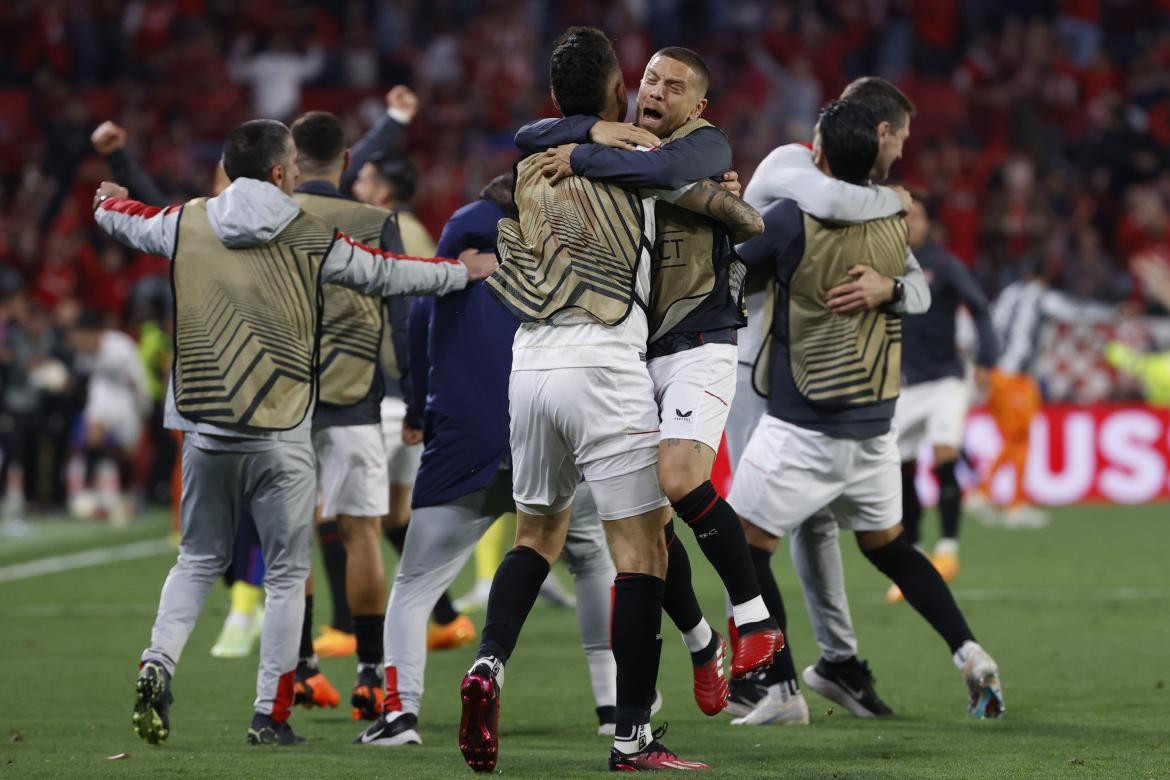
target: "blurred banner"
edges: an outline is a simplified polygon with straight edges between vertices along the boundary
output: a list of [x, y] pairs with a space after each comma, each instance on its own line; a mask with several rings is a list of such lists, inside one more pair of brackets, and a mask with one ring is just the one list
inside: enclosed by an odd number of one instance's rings
[[[1032, 421], [1025, 487], [1035, 504], [1055, 506], [1087, 502], [1134, 504], [1170, 498], [1170, 410], [1138, 404], [1098, 404], [1085, 406], [1051, 405]], [[993, 461], [1000, 449], [1000, 436], [991, 418], [980, 411], [970, 416], [966, 435], [965, 450], [982, 473]], [[993, 498], [1004, 499], [1010, 497], [1013, 477], [1010, 469], [1002, 469], [992, 483]], [[936, 492], [932, 485], [922, 485], [922, 492], [932, 494]]]
[[[1135, 504], [1170, 499], [1170, 410], [1139, 404], [1099, 404], [1091, 405], [1050, 405], [1032, 421], [1025, 488], [1037, 505], [1058, 506], [1082, 503]], [[1001, 439], [995, 424], [987, 414], [977, 409], [970, 415], [963, 449], [980, 476], [989, 468], [1000, 451]], [[918, 488], [924, 504], [933, 506], [938, 496], [931, 469], [929, 448], [919, 458]], [[993, 499], [1006, 502], [1012, 495], [1014, 473], [1006, 466], [993, 478], [991, 489]], [[730, 470], [722, 447], [712, 478], [723, 494], [730, 485]], [[975, 474], [968, 474], [967, 484], [975, 480]]]

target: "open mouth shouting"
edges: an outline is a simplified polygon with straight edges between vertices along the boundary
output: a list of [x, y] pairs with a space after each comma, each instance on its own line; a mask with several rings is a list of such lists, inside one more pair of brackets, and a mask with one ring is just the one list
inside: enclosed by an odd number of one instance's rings
[[643, 106], [640, 110], [638, 116], [638, 125], [644, 128], [652, 130], [659, 127], [663, 118], [663, 114], [657, 109], [647, 106]]

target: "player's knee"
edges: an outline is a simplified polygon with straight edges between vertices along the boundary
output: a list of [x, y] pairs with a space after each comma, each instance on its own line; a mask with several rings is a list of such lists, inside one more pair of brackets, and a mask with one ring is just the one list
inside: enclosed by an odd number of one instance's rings
[[872, 553], [879, 551], [903, 537], [903, 527], [900, 522], [889, 528], [869, 531], [860, 531], [856, 534], [858, 546], [867, 557]]
[[702, 483], [702, 480], [697, 478], [687, 471], [676, 471], [664, 472], [660, 469], [659, 475], [660, 485], [668, 500], [673, 504], [678, 503]]
[[778, 538], [747, 520], [741, 517], [740, 522], [745, 534], [745, 538], [749, 546], [764, 550], [770, 553], [774, 552], [778, 544]]
[[338, 520], [340, 535], [348, 553], [351, 548], [359, 549], [371, 544], [380, 544], [381, 519], [377, 517], [360, 517], [340, 516]]

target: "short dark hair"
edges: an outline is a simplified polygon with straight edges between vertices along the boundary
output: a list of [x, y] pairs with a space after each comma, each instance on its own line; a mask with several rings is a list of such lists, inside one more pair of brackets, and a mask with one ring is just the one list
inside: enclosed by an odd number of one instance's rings
[[659, 50], [651, 57], [661, 56], [676, 60], [691, 68], [698, 77], [697, 90], [700, 97], [705, 96], [710, 80], [710, 72], [705, 62], [699, 54], [689, 48], [678, 46], [670, 46]]
[[879, 145], [874, 111], [859, 101], [837, 99], [830, 102], [821, 110], [818, 122], [821, 139], [821, 148], [830, 169], [836, 178], [855, 184], [863, 184], [867, 181], [877, 156]]
[[513, 195], [514, 185], [514, 175], [512, 171], [495, 177], [480, 191], [479, 197], [490, 201], [501, 207], [508, 216], [514, 217], [518, 214]]
[[889, 81], [875, 76], [865, 76], [855, 80], [848, 85], [841, 95], [841, 99], [855, 101], [865, 105], [875, 116], [875, 125], [885, 121], [895, 128], [902, 128], [908, 119], [917, 114], [916, 106], [905, 94]]
[[289, 129], [281, 122], [269, 119], [257, 119], [244, 122], [230, 132], [223, 148], [223, 166], [227, 177], [233, 181], [239, 178], [248, 178], [267, 181], [272, 168], [281, 162], [288, 151], [288, 144], [291, 137]]
[[373, 166], [379, 178], [393, 190], [395, 200], [401, 202], [409, 202], [413, 197], [417, 188], [418, 180], [418, 172], [408, 159], [396, 157], [385, 157], [377, 155], [369, 161]]
[[323, 111], [310, 111], [295, 120], [291, 127], [291, 132], [297, 148], [299, 162], [310, 167], [325, 168], [332, 167], [342, 160], [346, 148], [343, 128], [338, 117], [331, 113]]
[[619, 66], [612, 44], [606, 35], [597, 28], [575, 26], [567, 29], [555, 42], [549, 65], [550, 85], [556, 101], [564, 115], [599, 115], [605, 110], [610, 77]]

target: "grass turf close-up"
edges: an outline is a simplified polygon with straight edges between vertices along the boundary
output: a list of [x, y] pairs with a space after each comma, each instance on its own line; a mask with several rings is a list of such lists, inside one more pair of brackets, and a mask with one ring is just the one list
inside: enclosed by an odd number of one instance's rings
[[[714, 777], [857, 778], [1170, 777], [1170, 575], [1166, 574], [1166, 506], [1090, 507], [1056, 510], [1049, 528], [1014, 532], [965, 523], [961, 572], [952, 587], [979, 641], [999, 662], [1008, 710], [1000, 721], [979, 721], [966, 714], [966, 690], [944, 644], [908, 605], [884, 603], [885, 581], [843, 534], [849, 593], [862, 653], [876, 674], [878, 692], [897, 714], [891, 718], [859, 719], [806, 689], [813, 722], [809, 726], [733, 727], [728, 716], [704, 717], [692, 701], [689, 659], [677, 632], [664, 620], [664, 648], [658, 684], [666, 703], [654, 723], [670, 722], [663, 741], [685, 759], [709, 762]], [[458, 751], [459, 681], [473, 659], [474, 647], [430, 654], [420, 726], [423, 745], [391, 748], [352, 745], [363, 725], [349, 719], [348, 692], [354, 680], [355, 659], [322, 660], [322, 669], [343, 695], [342, 708], [295, 712], [290, 723], [309, 743], [299, 747], [249, 747], [245, 742], [255, 684], [256, 657], [223, 661], [208, 654], [228, 608], [226, 588], [215, 589], [175, 675], [170, 738], [155, 748], [133, 735], [130, 719], [138, 657], [149, 637], [158, 595], [175, 553], [147, 543], [164, 537], [169, 525], [161, 513], [151, 513], [127, 530], [64, 522], [33, 522], [26, 537], [0, 536], [0, 777], [395, 777], [419, 778], [471, 776]], [[589, 679], [572, 612], [537, 602], [509, 666], [502, 696], [500, 774], [521, 777], [593, 777], [604, 770], [611, 740], [597, 735]], [[815, 662], [818, 654], [784, 544], [773, 561], [791, 620], [788, 633], [799, 669]], [[700, 599], [711, 625], [725, 632], [723, 601], [716, 577], [685, 530]], [[127, 549], [142, 557], [96, 565], [82, 556], [90, 549]], [[26, 564], [59, 554], [72, 556], [56, 573]], [[328, 599], [318, 564], [317, 620], [328, 620]], [[468, 570], [451, 590], [457, 596], [471, 583]]]

